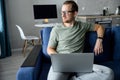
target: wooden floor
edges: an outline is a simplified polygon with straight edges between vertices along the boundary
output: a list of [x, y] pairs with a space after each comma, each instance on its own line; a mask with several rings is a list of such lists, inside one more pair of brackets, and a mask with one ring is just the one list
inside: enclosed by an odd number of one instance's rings
[[12, 56], [2, 59], [0, 59], [0, 80], [16, 80], [16, 75], [17, 71], [27, 56], [30, 52], [30, 50], [26, 51], [27, 54], [26, 57], [23, 57], [22, 53], [20, 52], [22, 51], [17, 51], [13, 53], [12, 52]]

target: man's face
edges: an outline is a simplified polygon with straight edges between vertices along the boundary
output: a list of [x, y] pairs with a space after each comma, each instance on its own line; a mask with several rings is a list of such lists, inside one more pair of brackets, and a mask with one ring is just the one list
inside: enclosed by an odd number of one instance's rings
[[75, 11], [70, 10], [72, 9], [70, 4], [64, 4], [62, 7], [61, 13], [62, 17], [63, 23], [69, 23], [75, 20]]

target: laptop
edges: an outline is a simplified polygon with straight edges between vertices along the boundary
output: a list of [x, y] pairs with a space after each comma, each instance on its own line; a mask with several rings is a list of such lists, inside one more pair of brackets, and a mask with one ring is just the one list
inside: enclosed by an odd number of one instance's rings
[[51, 55], [51, 59], [53, 71], [58, 72], [92, 72], [93, 70], [93, 66], [94, 54], [92, 53], [72, 53], [70, 54], [53, 54]]

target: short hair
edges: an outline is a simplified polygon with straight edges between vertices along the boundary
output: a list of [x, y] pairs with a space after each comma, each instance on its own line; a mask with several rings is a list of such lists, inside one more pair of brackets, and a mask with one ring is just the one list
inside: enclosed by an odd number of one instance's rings
[[67, 4], [71, 4], [72, 6], [72, 11], [77, 11], [78, 13], [78, 6], [75, 1], [71, 0], [68, 0], [64, 2], [63, 5]]

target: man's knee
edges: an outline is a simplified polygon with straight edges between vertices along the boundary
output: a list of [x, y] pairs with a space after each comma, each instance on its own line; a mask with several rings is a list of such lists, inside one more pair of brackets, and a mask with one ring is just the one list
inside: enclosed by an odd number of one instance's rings
[[[93, 70], [94, 68], [94, 72], [98, 73], [104, 76], [105, 78], [106, 76], [106, 80], [110, 80], [114, 80], [114, 73], [112, 69], [105, 66], [99, 65], [94, 65]], [[108, 79], [108, 78], [109, 78], [110, 79]]]
[[67, 80], [70, 74], [71, 73], [66, 73], [58, 72], [54, 72], [53, 70], [51, 66], [49, 73], [48, 74], [47, 80]]

